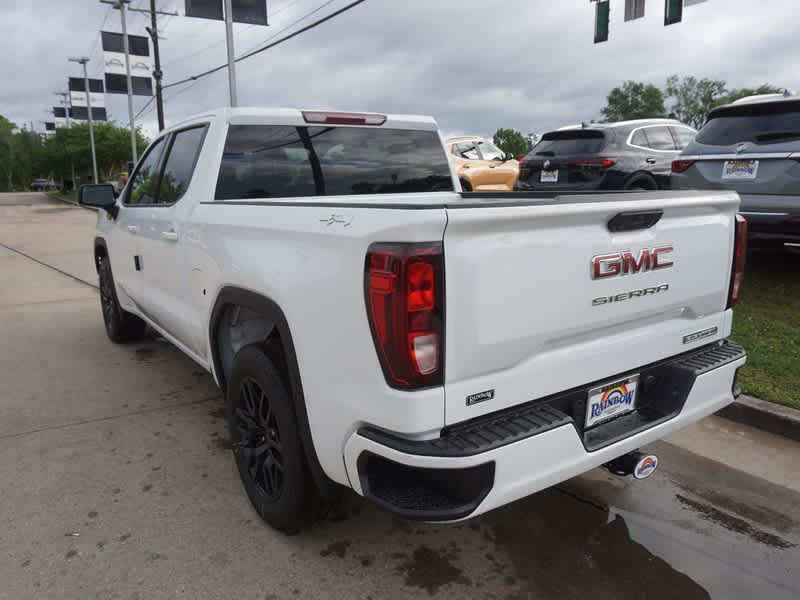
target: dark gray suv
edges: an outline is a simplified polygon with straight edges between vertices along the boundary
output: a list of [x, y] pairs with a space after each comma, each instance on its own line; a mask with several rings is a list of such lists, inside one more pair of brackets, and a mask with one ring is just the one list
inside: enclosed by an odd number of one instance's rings
[[673, 119], [646, 119], [613, 123], [594, 124], [564, 128], [546, 133], [532, 150], [520, 163], [520, 170], [515, 191], [533, 191], [652, 190], [669, 188], [671, 163], [694, 137], [697, 132]]
[[738, 192], [742, 198], [741, 212], [749, 222], [749, 239], [756, 245], [800, 245], [800, 98], [794, 96], [771, 95], [747, 98], [711, 111], [706, 123], [695, 139], [672, 164], [672, 189], [730, 190]]

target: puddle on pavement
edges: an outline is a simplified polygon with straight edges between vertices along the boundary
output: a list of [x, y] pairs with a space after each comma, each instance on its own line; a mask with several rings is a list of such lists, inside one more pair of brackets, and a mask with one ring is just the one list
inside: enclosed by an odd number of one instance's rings
[[615, 600], [621, 598], [657, 598], [683, 600], [711, 598], [704, 588], [632, 539], [624, 518], [598, 503], [589, 501], [560, 489], [551, 489], [489, 514], [481, 520], [492, 532], [495, 545], [509, 557], [521, 588], [519, 597], [580, 597], [590, 594], [593, 600]]
[[761, 544], [780, 549], [787, 549], [795, 547], [794, 543], [789, 542], [781, 537], [759, 529], [743, 519], [727, 513], [713, 506], [676, 493], [677, 500], [683, 505], [697, 512], [701, 518], [714, 523], [732, 532], [744, 535]]
[[402, 564], [397, 567], [397, 571], [404, 575], [406, 585], [425, 589], [431, 597], [436, 594], [441, 587], [450, 584], [458, 584], [468, 586], [472, 585], [471, 580], [465, 576], [463, 570], [453, 564], [450, 557], [443, 552], [426, 546], [420, 546], [414, 550], [413, 555]]

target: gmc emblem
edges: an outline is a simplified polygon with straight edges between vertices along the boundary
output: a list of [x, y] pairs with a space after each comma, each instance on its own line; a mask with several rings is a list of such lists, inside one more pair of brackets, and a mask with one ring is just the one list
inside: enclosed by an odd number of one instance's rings
[[593, 257], [591, 265], [592, 279], [601, 279], [619, 276], [623, 276], [645, 272], [671, 268], [674, 264], [670, 257], [674, 250], [673, 245], [642, 249], [637, 255], [630, 251], [614, 252]]

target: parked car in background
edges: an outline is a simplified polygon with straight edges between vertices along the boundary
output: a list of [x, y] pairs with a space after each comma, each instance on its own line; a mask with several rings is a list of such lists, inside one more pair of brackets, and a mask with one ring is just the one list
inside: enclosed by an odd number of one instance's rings
[[115, 192], [120, 193], [127, 183], [129, 175], [129, 172], [117, 172], [108, 183], [114, 186]]
[[480, 137], [471, 136], [449, 137], [445, 142], [447, 150], [450, 154], [461, 184], [463, 191], [512, 191], [519, 172], [519, 162], [513, 157], [508, 155], [492, 143]]
[[669, 119], [648, 119], [614, 123], [583, 125], [564, 128], [544, 134], [539, 142], [520, 163], [520, 172], [515, 189], [522, 191], [593, 190], [646, 190], [669, 189], [672, 162], [694, 137], [697, 131], [677, 121]]
[[55, 181], [42, 178], [37, 178], [32, 181], [30, 187], [31, 191], [43, 191], [54, 190], [58, 188], [58, 187]]
[[750, 241], [760, 245], [800, 245], [800, 97], [777, 94], [746, 98], [712, 111], [696, 139], [672, 165], [672, 186], [678, 189], [729, 190], [737, 191], [742, 198], [741, 211], [748, 221]]

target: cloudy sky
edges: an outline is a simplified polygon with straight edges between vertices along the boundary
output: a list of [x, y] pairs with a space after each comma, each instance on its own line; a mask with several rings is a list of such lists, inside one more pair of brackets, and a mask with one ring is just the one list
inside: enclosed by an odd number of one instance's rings
[[[499, 127], [513, 127], [526, 132], [537, 132], [598, 117], [608, 91], [628, 78], [662, 85], [670, 74], [720, 78], [734, 88], [767, 83], [799, 89], [796, 2], [789, 0], [711, 0], [686, 8], [683, 23], [664, 28], [662, 0], [647, 0], [647, 18], [624, 23], [624, 0], [611, 0], [611, 38], [609, 43], [593, 45], [594, 6], [587, 0], [370, 0], [306, 34], [239, 64], [239, 98], [242, 105], [324, 108], [433, 115], [447, 134], [470, 133], [489, 135]], [[66, 77], [80, 75], [79, 66], [66, 61], [68, 56], [90, 55], [89, 76], [100, 76], [103, 65], [98, 30], [120, 31], [119, 13], [96, 0], [1, 0], [0, 5], [0, 35], [5, 49], [0, 56], [0, 113], [18, 123], [34, 121], [38, 130], [58, 100], [53, 92], [66, 90]], [[162, 58], [165, 83], [176, 81], [225, 62], [224, 23], [181, 17], [160, 17]], [[284, 31], [291, 31], [346, 4], [351, 0], [269, 0], [271, 27], [235, 25], [237, 55]], [[168, 124], [201, 110], [227, 104], [227, 74], [224, 70], [200, 81], [166, 91], [166, 114]], [[124, 96], [108, 96], [109, 118], [127, 124], [127, 107]], [[155, 110], [146, 110], [138, 121], [149, 134], [155, 131]], [[144, 34], [145, 15], [130, 15], [129, 33]], [[157, 0], [159, 9], [184, 11], [184, 0]], [[131, 7], [149, 6], [149, 0], [133, 0]], [[137, 113], [148, 100], [136, 98]]]

